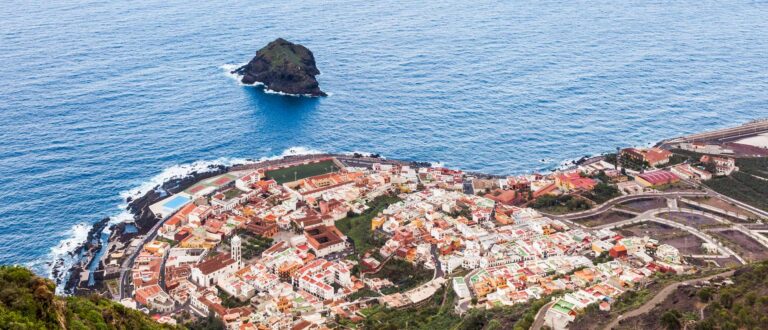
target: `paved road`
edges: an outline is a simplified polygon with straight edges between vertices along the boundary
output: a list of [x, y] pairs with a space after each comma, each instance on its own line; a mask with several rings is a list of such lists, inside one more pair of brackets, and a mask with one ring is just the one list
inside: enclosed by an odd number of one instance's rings
[[127, 292], [131, 278], [131, 276], [125, 276], [131, 274], [131, 272], [135, 259], [141, 251], [144, 245], [153, 239], [154, 239], [157, 234], [157, 232], [160, 227], [166, 219], [162, 219], [157, 221], [157, 223], [153, 227], [147, 234], [141, 244], [137, 246], [137, 249], [125, 260], [121, 266], [119, 285], [120, 298], [126, 298], [132, 295], [128, 292]]
[[735, 271], [729, 271], [697, 279], [673, 283], [664, 288], [654, 297], [638, 308], [620, 316], [604, 328], [607, 329], [614, 329], [619, 323], [622, 320], [647, 313], [663, 301], [681, 285], [690, 283], [694, 281], [708, 280], [718, 276], [722, 276], [729, 277], [733, 275]]
[[433, 277], [433, 279], [443, 277], [445, 274], [443, 270], [442, 269], [441, 264], [438, 258], [437, 248], [437, 244], [432, 244], [430, 248], [431, 253], [433, 257], [435, 265], [435, 271]]
[[537, 312], [535, 320], [532, 325], [530, 329], [533, 330], [537, 330], [541, 329], [544, 325], [545, 321], [545, 317], [548, 311], [553, 305], [555, 301], [554, 300], [546, 304]]
[[719, 244], [719, 242], [709, 235], [690, 226], [673, 221], [656, 217], [657, 214], [661, 212], [668, 212], [670, 209], [654, 209], [645, 212], [635, 218], [631, 219], [595, 227], [595, 229], [607, 228], [610, 229], [618, 228], [632, 224], [646, 222], [650, 221], [660, 223], [672, 227], [684, 230], [698, 237], [708, 243], [715, 245], [722, 255], [731, 255], [738, 259], [742, 264], [746, 264], [746, 261], [728, 247]]
[[596, 215], [609, 210], [614, 206], [621, 203], [634, 200], [652, 198], [672, 198], [689, 197], [704, 196], [708, 194], [704, 192], [691, 191], [693, 192], [670, 192], [648, 193], [620, 196], [612, 199], [602, 204], [595, 208], [585, 211], [561, 215], [549, 215], [554, 219], [562, 220], [563, 219], [570, 220], [588, 217]]

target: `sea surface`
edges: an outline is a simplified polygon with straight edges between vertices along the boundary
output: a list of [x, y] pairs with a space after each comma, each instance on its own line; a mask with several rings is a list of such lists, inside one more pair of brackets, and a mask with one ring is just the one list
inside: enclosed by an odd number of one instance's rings
[[[441, 162], [450, 167], [501, 174], [551, 169], [564, 161], [629, 145], [646, 145], [662, 138], [737, 124], [768, 115], [768, 8], [765, 1], [367, 1], [67, 1], [5, 0], [0, 7], [0, 264], [24, 264], [47, 276], [51, 260], [61, 257], [84, 238], [90, 224], [108, 215], [121, 222], [124, 198], [147, 190], [165, 179], [214, 162], [226, 163], [303, 152], [374, 152], [389, 158]], [[226, 70], [248, 61], [258, 49], [279, 36], [303, 44], [315, 52], [321, 88], [332, 96], [324, 98], [300, 98], [266, 93], [257, 87], [241, 86]]]

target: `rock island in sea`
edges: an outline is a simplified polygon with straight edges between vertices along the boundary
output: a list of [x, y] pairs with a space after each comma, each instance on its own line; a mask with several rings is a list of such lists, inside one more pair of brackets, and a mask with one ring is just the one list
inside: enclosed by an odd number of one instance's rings
[[320, 90], [318, 81], [314, 77], [320, 73], [316, 65], [313, 53], [304, 46], [292, 43], [279, 37], [263, 48], [257, 51], [256, 56], [247, 64], [231, 72], [242, 76], [240, 80], [245, 84], [262, 84], [269, 90], [293, 95], [320, 96], [328, 95]]

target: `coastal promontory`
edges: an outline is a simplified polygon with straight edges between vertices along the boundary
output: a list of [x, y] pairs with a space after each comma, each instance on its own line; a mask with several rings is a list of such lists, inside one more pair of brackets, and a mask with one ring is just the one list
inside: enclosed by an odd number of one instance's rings
[[299, 44], [295, 44], [279, 37], [263, 48], [257, 51], [256, 55], [249, 63], [231, 72], [241, 76], [241, 82], [245, 84], [261, 83], [269, 90], [295, 95], [326, 96], [324, 92], [320, 90], [318, 81], [314, 77], [320, 73], [316, 65], [313, 53], [307, 48]]

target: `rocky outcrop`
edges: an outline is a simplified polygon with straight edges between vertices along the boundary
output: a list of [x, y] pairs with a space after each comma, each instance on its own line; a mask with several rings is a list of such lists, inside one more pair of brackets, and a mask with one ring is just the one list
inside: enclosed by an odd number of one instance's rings
[[242, 76], [241, 82], [245, 84], [261, 83], [269, 90], [295, 95], [326, 96], [320, 89], [315, 76], [321, 73], [316, 66], [314, 57], [312, 52], [304, 46], [292, 43], [279, 37], [257, 52], [255, 57], [247, 64], [231, 72]]
[[[119, 223], [110, 227], [110, 235], [107, 242], [116, 242], [127, 243], [138, 235], [146, 235], [159, 220], [150, 209], [151, 205], [170, 195], [182, 191], [197, 182], [226, 172], [230, 168], [222, 165], [211, 165], [206, 171], [198, 172], [193, 172], [186, 176], [169, 180], [151, 190], [147, 191], [144, 195], [134, 199], [129, 197], [126, 201], [128, 204], [127, 209], [133, 216], [136, 230], [132, 232], [126, 232], [126, 223]], [[68, 294], [73, 293], [78, 294], [91, 292], [91, 289], [101, 287], [100, 279], [96, 276], [95, 284], [91, 286], [80, 282], [80, 274], [93, 262], [93, 258], [97, 256], [100, 249], [105, 248], [101, 239], [102, 234], [109, 224], [110, 218], [105, 218], [93, 225], [89, 232], [87, 240], [70, 254], [78, 259], [70, 269], [64, 269], [63, 261], [57, 260], [53, 266], [53, 278], [60, 278], [61, 272], [67, 272], [68, 276], [63, 276], [64, 282], [59, 284], [64, 286], [63, 292]], [[103, 271], [102, 263], [96, 271]], [[94, 276], [99, 274], [95, 272]]]

